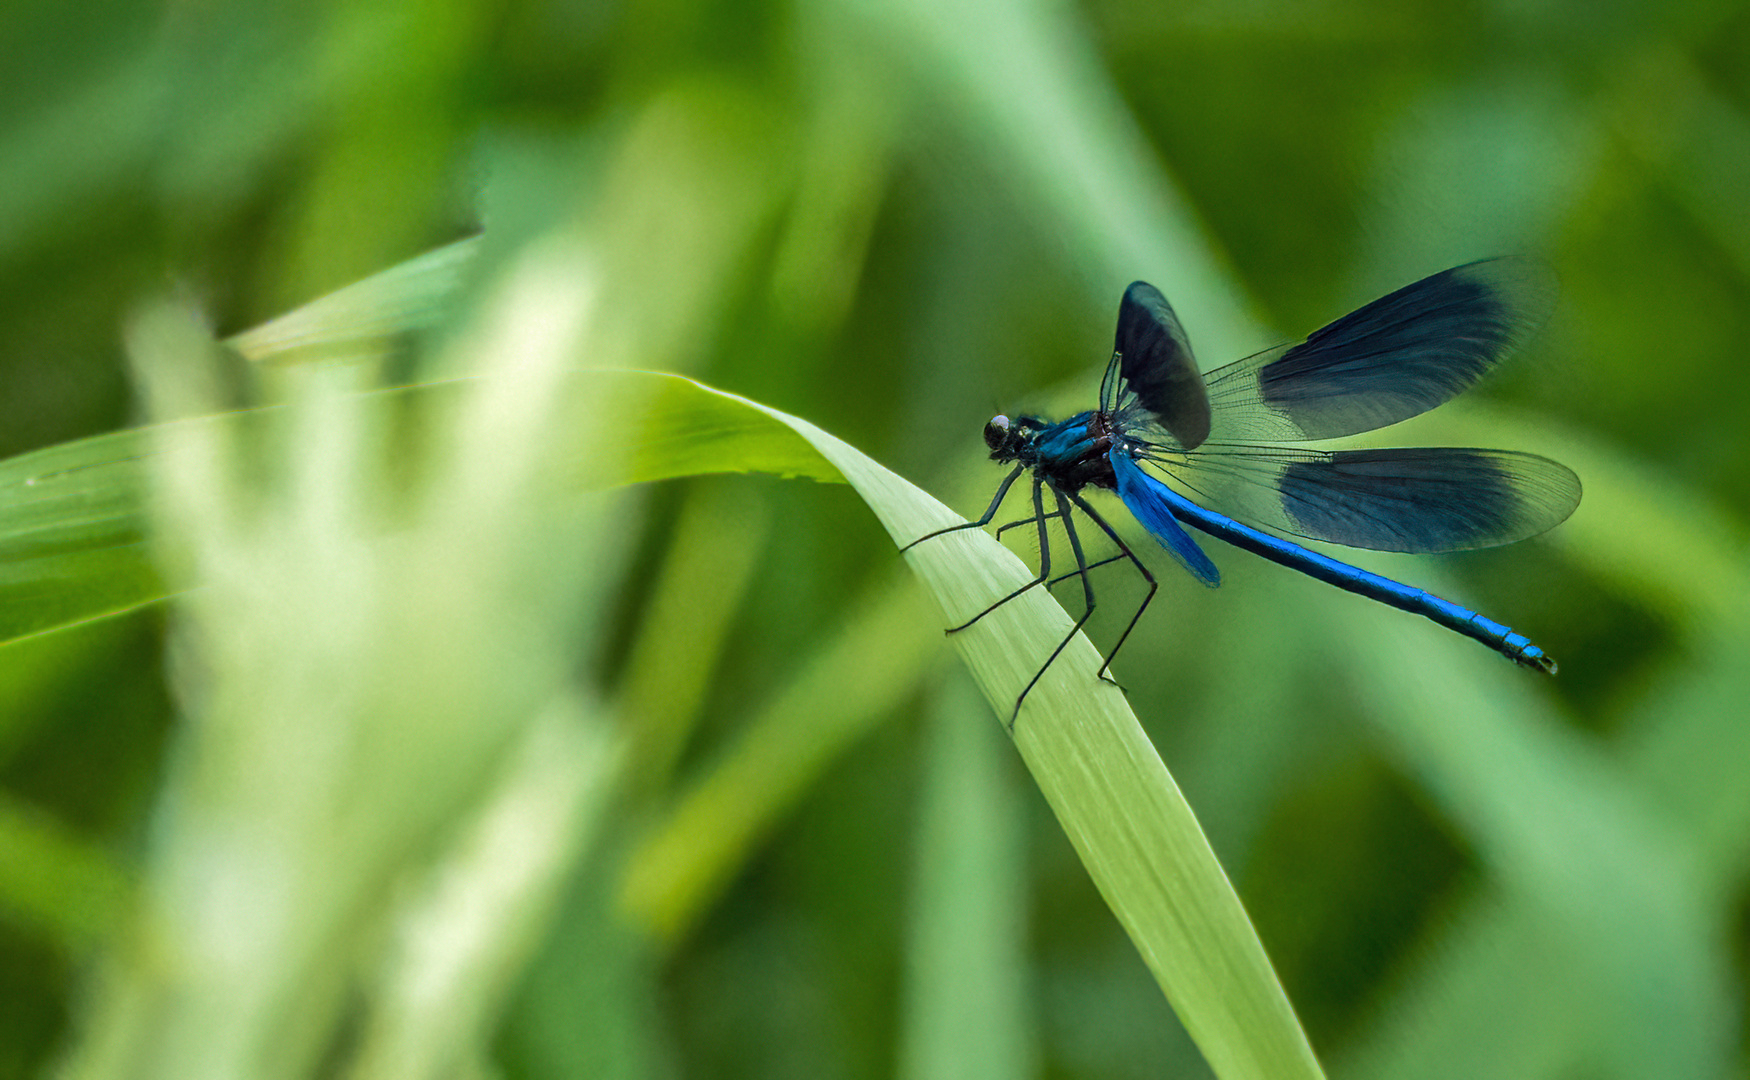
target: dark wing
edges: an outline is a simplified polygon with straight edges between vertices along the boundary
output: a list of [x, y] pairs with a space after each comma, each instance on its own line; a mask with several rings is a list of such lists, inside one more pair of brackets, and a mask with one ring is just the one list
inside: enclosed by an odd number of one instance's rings
[[1152, 452], [1148, 459], [1205, 505], [1247, 523], [1294, 536], [1374, 550], [1429, 553], [1492, 547], [1538, 535], [1565, 520], [1580, 503], [1581, 485], [1575, 473], [1559, 463], [1528, 453], [1482, 449], [1406, 448], [1321, 451], [1292, 448], [1209, 446], [1192, 455]]
[[1116, 333], [1113, 366], [1122, 378], [1122, 393], [1113, 383], [1113, 370], [1109, 368], [1102, 390], [1102, 408], [1110, 411], [1124, 393], [1130, 394], [1183, 449], [1192, 449], [1206, 441], [1211, 429], [1210, 401], [1186, 335], [1165, 297], [1153, 286], [1139, 280], [1130, 285], [1122, 298]]
[[1335, 438], [1381, 428], [1435, 408], [1471, 386], [1545, 322], [1554, 305], [1556, 289], [1553, 273], [1538, 260], [1512, 257], [1475, 262], [1430, 276], [1381, 298], [1313, 333], [1304, 342], [1272, 349], [1208, 373], [1206, 381], [1216, 440], [1224, 441], [1297, 441]]

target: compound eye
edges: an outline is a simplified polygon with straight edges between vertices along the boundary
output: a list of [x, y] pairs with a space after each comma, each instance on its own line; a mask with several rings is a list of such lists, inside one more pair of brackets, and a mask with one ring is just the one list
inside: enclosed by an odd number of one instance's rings
[[1011, 428], [1011, 423], [1008, 417], [1001, 415], [996, 415], [986, 424], [983, 434], [984, 440], [989, 448], [993, 450], [999, 450], [1007, 442]]

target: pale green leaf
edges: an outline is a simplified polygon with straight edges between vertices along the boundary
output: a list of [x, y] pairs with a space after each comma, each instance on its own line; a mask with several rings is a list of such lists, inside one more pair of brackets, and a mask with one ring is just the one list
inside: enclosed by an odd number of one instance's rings
[[[1079, 634], [1031, 692], [1014, 728], [1015, 743], [1087, 867], [1217, 1073], [1224, 1078], [1321, 1075], [1243, 909], [1184, 800], [1118, 689], [1095, 678], [1101, 657]], [[570, 389], [596, 398], [617, 423], [589, 429], [628, 444], [625, 472], [594, 473], [591, 446], [580, 445], [569, 465], [589, 487], [707, 472], [754, 470], [851, 482], [898, 544], [960, 521], [950, 509], [841, 441], [800, 419], [677, 376], [634, 372], [580, 372]], [[37, 557], [14, 560], [19, 579], [40, 582], [47, 568], [71, 575], [81, 559], [114, 547], [120, 538], [137, 548], [142, 494], [137, 439], [125, 434], [75, 443], [10, 463], [6, 491], [32, 512], [1, 518], [0, 549]], [[1010, 716], [1016, 696], [1072, 624], [1044, 590], [1036, 588], [952, 638], [999, 717]], [[1032, 577], [1020, 560], [981, 530], [963, 530], [910, 549], [905, 557], [936, 598], [943, 626], [960, 622]], [[163, 588], [142, 573], [116, 583], [95, 580], [84, 618], [155, 599]], [[247, 423], [255, 412], [186, 423]], [[37, 610], [40, 630], [66, 610]], [[429, 394], [441, 386], [399, 391]]]

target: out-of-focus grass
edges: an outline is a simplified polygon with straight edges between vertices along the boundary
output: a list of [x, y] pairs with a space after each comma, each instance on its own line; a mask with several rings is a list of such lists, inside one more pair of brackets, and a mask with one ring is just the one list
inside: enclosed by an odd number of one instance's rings
[[[299, 1074], [335, 1042], [346, 977], [321, 965], [352, 960], [334, 941], [396, 937], [351, 1070], [361, 1076], [438, 1074], [475, 1057], [516, 969], [542, 931], [565, 870], [588, 855], [572, 837], [594, 834], [621, 756], [586, 709], [527, 697], [560, 651], [510, 633], [520, 665], [462, 629], [494, 624], [468, 605], [485, 603], [519, 629], [555, 598], [531, 604], [531, 588], [587, 595], [593, 582], [568, 582], [528, 551], [574, 513], [549, 520], [580, 460], [598, 483], [680, 472], [673, 463], [792, 471], [809, 457], [738, 414], [769, 415], [817, 455], [811, 473], [852, 483], [897, 541], [955, 520], [940, 504], [813, 425], [668, 375], [599, 371], [568, 377], [555, 359], [589, 351], [596, 295], [588, 260], [539, 253], [520, 265], [484, 315], [489, 332], [458, 339], [498, 359], [498, 369], [414, 401], [471, 442], [453, 450], [440, 438], [422, 485], [434, 506], [376, 517], [397, 502], [377, 476], [395, 442], [379, 427], [399, 395], [340, 395], [319, 381], [286, 409], [164, 425], [141, 434], [148, 476], [160, 490], [161, 549], [196, 642], [223, 641], [183, 691], [208, 714], [190, 734], [194, 776], [172, 776], [169, 817], [134, 916], [121, 923], [132, 944], [110, 959], [73, 1075]], [[1217, 1073], [1233, 1077], [1321, 1075], [1257, 939], [1190, 811], [1117, 693], [1090, 676], [1099, 658], [1081, 637], [1034, 691], [1016, 743], [1085, 862]], [[919, 651], [871, 663], [892, 640], [914, 639], [926, 617], [903, 588], [759, 721], [626, 866], [626, 913], [660, 940], [674, 941], [807, 780], [895, 701], [924, 665]], [[956, 641], [1000, 714], [1069, 623], [1061, 608], [1035, 591]], [[1016, 558], [982, 533], [960, 533], [909, 555], [948, 622], [1028, 577]], [[140, 315], [133, 338], [143, 378], [160, 412], [197, 408], [211, 347], [171, 308]], [[466, 801], [501, 757], [520, 729], [527, 757], [469, 822]], [[111, 470], [111, 440], [93, 440], [112, 518], [141, 517], [122, 502], [136, 474]], [[251, 435], [267, 449], [293, 447], [290, 476], [234, 474]], [[378, 907], [397, 878], [432, 874], [428, 898], [382, 925]], [[333, 311], [340, 338], [356, 331], [348, 303], [325, 302], [280, 349], [303, 349]], [[461, 848], [435, 870], [406, 859], [428, 849], [434, 829]], [[604, 550], [600, 512], [584, 517], [577, 545]], [[238, 1014], [225, 1040], [199, 1037], [234, 1007]], [[557, 820], [531, 852], [521, 850], [543, 813]], [[444, 726], [471, 726], [447, 757]], [[207, 889], [219, 895], [219, 909], [195, 920]], [[556, 300], [578, 310], [554, 319], [538, 309]], [[354, 666], [373, 643], [390, 651], [371, 665]], [[470, 507], [490, 512], [484, 522], [458, 520]]]
[[[847, 2], [809, 6], [100, 6], [79, 18], [33, 3], [0, 14], [0, 53], [15, 82], [0, 116], [0, 365], [0, 607], [0, 1075], [40, 1072], [60, 1053], [77, 1072], [295, 1073], [347, 1063], [361, 1075], [960, 1075], [966, 1059], [1055, 1075], [1124, 1076], [1204, 1068], [1051, 819], [995, 795], [992, 766], [940, 725], [994, 725], [944, 673], [946, 651], [862, 502], [841, 487], [723, 476], [601, 492], [611, 454], [683, 448], [647, 478], [710, 472], [723, 446], [767, 434], [771, 471], [818, 475], [819, 458], [786, 458], [786, 431], [677, 406], [654, 438], [629, 430], [627, 406], [573, 408], [584, 374], [534, 378], [521, 362], [679, 371], [811, 420], [965, 510], [990, 490], [976, 429], [993, 411], [1086, 407], [1122, 285], [1139, 276], [1164, 287], [1213, 366], [1291, 331], [1303, 331], [1419, 274], [1490, 253], [1538, 250], [1563, 276], [1564, 305], [1533, 352], [1483, 391], [1383, 440], [1525, 447], [1576, 467], [1587, 501], [1549, 538], [1451, 560], [1366, 559], [1519, 626], [1563, 661], [1559, 679], [1541, 683], [1421, 623], [1221, 551], [1222, 591], [1172, 577], [1115, 672], [1202, 820], [1318, 1050], [1341, 1076], [1714, 1076], [1742, 1066], [1746, 630], [1746, 242], [1739, 189], [1750, 132], [1750, 19], [1701, 3], [1574, 11], [1380, 2], [1344, 9]], [[221, 337], [428, 250], [454, 304], [403, 286], [356, 306], [342, 368], [318, 336], [265, 367], [208, 351], [191, 309]], [[1135, 590], [1110, 571], [1092, 636], [1107, 644]], [[234, 419], [107, 436], [143, 422], [244, 408]], [[1014, 835], [974, 836], [997, 813]]]

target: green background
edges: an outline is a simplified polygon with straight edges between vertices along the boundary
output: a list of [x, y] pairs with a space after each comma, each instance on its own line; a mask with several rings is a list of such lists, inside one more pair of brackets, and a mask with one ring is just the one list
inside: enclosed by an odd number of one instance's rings
[[[1717, 3], [1538, 4], [724, 3], [86, 6], [23, 1], [0, 14], [0, 457], [167, 417], [243, 404], [303, 400], [311, 378], [230, 358], [188, 371], [150, 360], [159, 299], [194, 303], [221, 337], [486, 226], [466, 309], [513, 277], [519, 253], [561, 242], [589, 252], [594, 348], [577, 362], [679, 371], [812, 421], [971, 515], [1001, 474], [983, 458], [979, 427], [996, 411], [1059, 414], [1092, 404], [1123, 285], [1136, 277], [1172, 298], [1206, 368], [1296, 335], [1426, 273], [1490, 254], [1530, 252], [1554, 265], [1564, 287], [1556, 316], [1524, 356], [1461, 402], [1370, 441], [1499, 445], [1545, 453], [1574, 467], [1587, 488], [1575, 518], [1545, 538], [1447, 558], [1359, 558], [1520, 628], [1562, 663], [1553, 681], [1421, 622], [1207, 544], [1225, 576], [1208, 592], [1159, 557], [1163, 590], [1114, 670], [1199, 815], [1328, 1071], [1338, 1077], [1680, 1077], [1743, 1075], [1744, 874], [1750, 868], [1750, 8]], [[469, 822], [488, 781], [468, 768], [512, 754], [466, 721], [536, 711], [516, 686], [568, 686], [599, 728], [628, 739], [546, 906], [510, 906], [498, 931], [521, 936], [424, 1069], [430, 1076], [1077, 1076], [1208, 1074], [940, 636], [868, 508], [845, 486], [720, 476], [628, 488], [582, 522], [471, 487], [480, 500], [443, 515], [386, 515], [416, 539], [406, 563], [335, 560], [321, 536], [286, 529], [278, 558], [307, 556], [306, 577], [264, 575], [234, 521], [275, 519], [269, 491], [327, 505], [298, 481], [346, 441], [320, 425], [234, 451], [235, 483], [161, 502], [159, 558], [170, 581], [229, 566], [236, 587], [0, 647], [0, 1072], [161, 1075], [131, 1046], [155, 1029], [212, 1033], [213, 1061], [259, 1061], [262, 1073], [425, 1074], [359, 1050], [381, 1036], [382, 1001], [368, 975], [402, 925], [395, 904]], [[257, 1006], [253, 1048], [221, 1054], [251, 999], [155, 953], [146, 895], [181, 895], [178, 914], [249, 937], [260, 898], [177, 845], [331, 778], [310, 746], [361, 716], [395, 716], [325, 811], [251, 835], [347, 882], [319, 903], [284, 902], [326, 975]], [[477, 354], [461, 331], [345, 366], [350, 387], [467, 373]], [[522, 574], [482, 600], [435, 523], [499, 517], [493, 564]], [[403, 472], [447, 477], [417, 432], [377, 432], [385, 465], [360, 490], [397, 504]], [[1103, 577], [1093, 640], [1111, 642], [1141, 590], [1119, 569]], [[488, 706], [425, 726], [477, 664], [505, 685]], [[377, 623], [354, 619], [367, 597], [431, 602]], [[308, 689], [372, 685], [344, 712]]]

